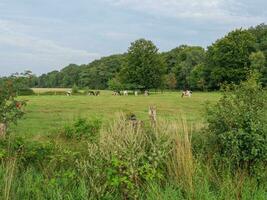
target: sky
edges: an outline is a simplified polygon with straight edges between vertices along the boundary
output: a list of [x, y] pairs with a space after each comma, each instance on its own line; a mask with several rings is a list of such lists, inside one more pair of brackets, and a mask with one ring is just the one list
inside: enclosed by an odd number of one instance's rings
[[261, 0], [74, 0], [0, 0], [0, 76], [10, 75], [12, 73], [29, 70], [38, 75], [55, 70], [59, 70], [71, 63], [80, 64], [85, 64], [104, 56], [126, 52], [131, 43], [137, 39], [142, 38], [151, 40], [156, 44], [160, 51], [167, 51], [182, 44], [199, 45], [205, 48], [217, 39], [222, 37], [228, 32], [236, 28], [245, 28], [267, 22], [267, 0]]

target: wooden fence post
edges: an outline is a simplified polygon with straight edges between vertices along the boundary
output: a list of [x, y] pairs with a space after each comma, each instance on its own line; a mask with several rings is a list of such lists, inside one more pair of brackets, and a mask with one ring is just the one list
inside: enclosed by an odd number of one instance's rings
[[6, 129], [6, 124], [2, 123], [0, 123], [0, 138], [4, 138], [6, 135], [6, 131], [7, 127]]

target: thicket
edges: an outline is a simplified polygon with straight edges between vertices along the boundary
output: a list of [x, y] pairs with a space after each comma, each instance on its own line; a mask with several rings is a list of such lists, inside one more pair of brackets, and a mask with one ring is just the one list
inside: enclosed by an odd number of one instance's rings
[[224, 162], [228, 162], [235, 170], [240, 168], [248, 170], [249, 173], [255, 173], [256, 168], [267, 165], [267, 126], [266, 122], [267, 98], [266, 93], [258, 82], [258, 76], [254, 73], [250, 75], [248, 80], [243, 82], [239, 85], [228, 85], [223, 88], [223, 96], [215, 106], [209, 107], [207, 114], [208, 127], [207, 131], [211, 132], [212, 144], [214, 146], [214, 150], [219, 158], [224, 160]]

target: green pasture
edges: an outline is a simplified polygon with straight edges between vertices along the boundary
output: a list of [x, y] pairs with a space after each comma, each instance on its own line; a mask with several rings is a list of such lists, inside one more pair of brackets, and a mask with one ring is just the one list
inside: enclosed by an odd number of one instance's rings
[[205, 110], [205, 105], [207, 101], [213, 103], [217, 101], [220, 95], [219, 93], [193, 93], [192, 97], [181, 98], [180, 92], [174, 92], [154, 93], [147, 97], [142, 95], [136, 96], [131, 95], [127, 96], [112, 96], [112, 92], [108, 91], [101, 91], [101, 96], [76, 96], [52, 95], [46, 96], [41, 95], [20, 97], [20, 99], [27, 100], [26, 114], [23, 119], [19, 121], [18, 125], [12, 127], [12, 132], [22, 136], [33, 136], [53, 134], [66, 124], [79, 117], [94, 118], [92, 117], [100, 118], [103, 122], [104, 125], [115, 117], [116, 113], [124, 112], [127, 113], [134, 113], [141, 120], [148, 120], [148, 107], [154, 104], [157, 108], [157, 112], [158, 118], [173, 120], [184, 118], [190, 122], [198, 124], [203, 123], [203, 113]]

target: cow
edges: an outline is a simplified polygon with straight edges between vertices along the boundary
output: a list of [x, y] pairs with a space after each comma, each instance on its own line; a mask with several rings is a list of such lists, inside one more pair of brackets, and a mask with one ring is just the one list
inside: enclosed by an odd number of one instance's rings
[[121, 96], [121, 92], [119, 91], [115, 91], [111, 94], [114, 96]]
[[95, 96], [95, 92], [93, 91], [88, 91], [88, 95], [90, 96], [91, 95]]
[[72, 90], [71, 92], [70, 90], [66, 92], [66, 94], [67, 96], [71, 96], [72, 92]]
[[124, 92], [123, 90], [123, 95], [126, 96], [128, 96], [128, 91], [126, 89]]
[[100, 96], [100, 91], [97, 91], [93, 94], [96, 96]]
[[148, 90], [145, 90], [144, 93], [145, 96], [149, 96], [149, 94]]
[[138, 91], [136, 91], [134, 92], [135, 96], [138, 96]]
[[184, 96], [191, 97], [192, 95], [192, 91], [186, 90], [187, 91], [183, 91], [181, 96], [183, 99]]

